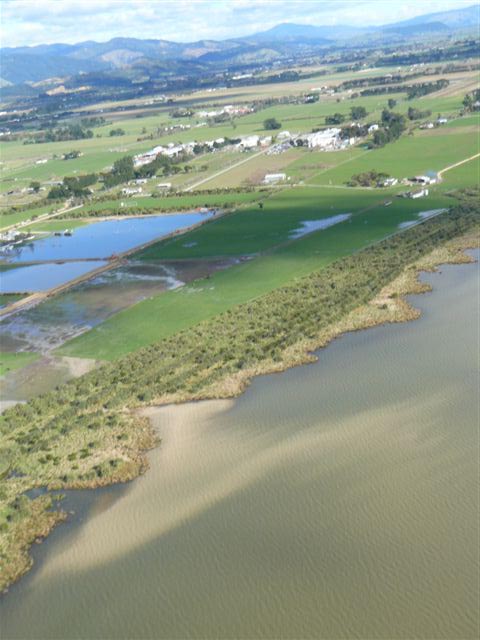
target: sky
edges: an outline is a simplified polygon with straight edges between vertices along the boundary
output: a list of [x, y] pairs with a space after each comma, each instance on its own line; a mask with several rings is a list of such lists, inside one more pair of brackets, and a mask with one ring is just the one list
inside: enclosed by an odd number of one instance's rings
[[159, 39], [187, 42], [202, 39], [223, 39], [242, 36], [267, 29], [283, 22], [318, 25], [346, 24], [356, 26], [376, 25], [399, 21], [423, 14], [475, 5], [475, 0], [352, 0], [0, 0], [0, 43], [1, 47], [46, 44], [57, 42], [74, 43], [87, 40], [106, 41], [116, 36]]

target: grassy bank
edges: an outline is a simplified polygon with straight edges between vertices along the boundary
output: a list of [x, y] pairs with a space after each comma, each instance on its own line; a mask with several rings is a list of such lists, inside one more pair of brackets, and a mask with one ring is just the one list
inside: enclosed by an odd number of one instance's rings
[[[58, 516], [46, 512], [48, 495], [32, 501], [23, 494], [31, 488], [47, 485], [52, 488], [91, 487], [132, 478], [146, 468], [144, 449], [154, 444], [154, 436], [147, 421], [129, 410], [150, 404], [232, 395], [240, 392], [253, 374], [281, 369], [308, 360], [308, 350], [321, 346], [342, 331], [408, 317], [408, 313], [398, 314], [394, 285], [405, 289], [418, 269], [449, 259], [460, 259], [452, 240], [473, 232], [480, 220], [477, 204], [465, 202], [453, 210], [350, 256], [344, 258], [257, 299], [230, 309], [218, 317], [208, 320], [87, 374], [25, 404], [11, 408], [3, 415], [0, 428], [1, 478], [0, 536], [1, 586], [5, 586], [29, 568], [28, 545], [41, 534], [39, 513], [55, 522]], [[451, 251], [444, 249], [450, 243]]]

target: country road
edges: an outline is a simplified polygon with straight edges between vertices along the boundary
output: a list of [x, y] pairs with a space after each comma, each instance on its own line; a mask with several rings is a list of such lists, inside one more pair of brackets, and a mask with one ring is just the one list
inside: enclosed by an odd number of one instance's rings
[[441, 180], [443, 173], [444, 173], [450, 170], [466, 163], [478, 157], [480, 157], [480, 153], [477, 153], [470, 157], [453, 164], [446, 167], [438, 172], [438, 176]]
[[188, 192], [193, 190], [197, 188], [203, 184], [221, 175], [230, 171], [235, 168], [244, 164], [255, 158], [265, 154], [270, 147], [265, 148], [261, 150], [261, 151], [249, 156], [248, 157], [221, 170], [195, 183], [184, 190], [184, 192]]
[[19, 227], [24, 228], [33, 224], [42, 223], [62, 214], [75, 210], [84, 206], [82, 204], [69, 207], [65, 207], [61, 209], [50, 214], [44, 214], [32, 220], [29, 220], [22, 223], [18, 223], [3, 227], [0, 228], [0, 232], [4, 232], [10, 229]]

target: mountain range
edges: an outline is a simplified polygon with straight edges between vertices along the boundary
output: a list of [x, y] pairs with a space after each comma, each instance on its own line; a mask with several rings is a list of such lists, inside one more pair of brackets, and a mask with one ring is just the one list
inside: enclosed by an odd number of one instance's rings
[[211, 69], [220, 64], [233, 66], [258, 62], [270, 62], [300, 51], [317, 51], [330, 46], [350, 46], [364, 41], [393, 43], [408, 39], [460, 33], [479, 33], [479, 4], [465, 8], [428, 14], [400, 22], [380, 26], [360, 28], [346, 25], [318, 26], [285, 23], [268, 30], [240, 38], [224, 40], [204, 40], [188, 43], [181, 43], [164, 40], [145, 40], [121, 37], [114, 38], [107, 42], [86, 41], [75, 44], [54, 44], [0, 49], [0, 86], [38, 83], [49, 79], [95, 72], [105, 72], [173, 62], [172, 69], [182, 70], [199, 65]]

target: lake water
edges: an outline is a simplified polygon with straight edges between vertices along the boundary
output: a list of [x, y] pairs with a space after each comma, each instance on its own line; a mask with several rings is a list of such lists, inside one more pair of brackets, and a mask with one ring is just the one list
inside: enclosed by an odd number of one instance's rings
[[149, 411], [162, 438], [162, 445], [149, 454], [151, 469], [135, 482], [94, 492], [71, 492], [67, 505], [78, 513], [34, 550], [35, 568], [9, 591], [0, 604], [1, 638], [183, 638], [284, 638], [469, 639], [478, 638], [478, 512], [478, 266], [442, 267], [442, 274], [426, 275], [436, 291], [413, 300], [424, 311], [421, 320], [346, 335], [322, 351], [318, 363], [255, 380], [245, 394], [236, 400], [204, 402]]
[[209, 217], [210, 213], [184, 213], [105, 220], [74, 229], [72, 236], [60, 236], [50, 235], [18, 247], [11, 253], [4, 258], [10, 263], [36, 261], [48, 261], [95, 258], [102, 259], [108, 258], [113, 254], [118, 254], [154, 239], [195, 224]]

